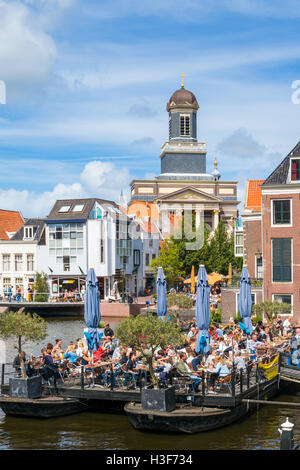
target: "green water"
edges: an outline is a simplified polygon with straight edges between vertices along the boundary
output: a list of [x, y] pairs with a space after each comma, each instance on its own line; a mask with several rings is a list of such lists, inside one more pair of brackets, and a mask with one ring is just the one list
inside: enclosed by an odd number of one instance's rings
[[[300, 408], [265, 405], [244, 419], [233, 425], [214, 431], [192, 435], [182, 435], [153, 433], [138, 431], [132, 428], [127, 417], [118, 415], [87, 412], [70, 416], [47, 420], [39, 420], [11, 417], [7, 417], [0, 410], [0, 450], [9, 449], [20, 450], [38, 449], [49, 450], [53, 449], [112, 450], [184, 450], [243, 449], [247, 450], [256, 449], [279, 449], [280, 436], [278, 430], [281, 423], [285, 421], [287, 416], [295, 425], [294, 431], [295, 443], [300, 443]], [[82, 335], [84, 324], [82, 320], [57, 319], [49, 321], [48, 337], [43, 343], [54, 342], [55, 338], [59, 337], [64, 339], [64, 347], [71, 339], [75, 340]], [[290, 395], [281, 395], [275, 399], [284, 402], [300, 402], [300, 396]], [[23, 347], [28, 354], [37, 354], [43, 345], [31, 345]], [[15, 355], [15, 351], [8, 350], [14, 346], [10, 341], [7, 345], [7, 352], [11, 358]], [[118, 320], [109, 321], [114, 328]]]

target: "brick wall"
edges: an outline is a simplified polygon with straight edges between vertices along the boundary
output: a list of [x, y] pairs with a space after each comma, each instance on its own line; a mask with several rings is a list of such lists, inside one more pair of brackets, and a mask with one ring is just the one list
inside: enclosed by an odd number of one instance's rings
[[[237, 312], [237, 293], [239, 293], [239, 287], [235, 288], [233, 287], [231, 288], [222, 288], [222, 300], [221, 304], [222, 314], [222, 323], [226, 323], [230, 322], [230, 318], [234, 318]], [[251, 288], [251, 293], [256, 294], [256, 303], [262, 302], [262, 288]]]
[[261, 220], [243, 220], [244, 248], [244, 263], [247, 264], [249, 274], [251, 278], [256, 278], [256, 262], [255, 260], [258, 249], [260, 253], [262, 253], [261, 230]]

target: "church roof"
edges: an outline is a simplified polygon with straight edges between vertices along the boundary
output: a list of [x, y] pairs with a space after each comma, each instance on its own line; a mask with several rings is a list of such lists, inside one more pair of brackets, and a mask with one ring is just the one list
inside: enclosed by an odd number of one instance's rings
[[180, 89], [175, 91], [172, 95], [167, 104], [167, 108], [168, 112], [171, 108], [178, 106], [184, 106], [186, 105], [195, 109], [198, 109], [199, 107], [197, 100], [194, 94], [183, 87]]
[[271, 185], [277, 185], [286, 184], [289, 172], [290, 160], [290, 158], [296, 157], [300, 157], [300, 140], [295, 147], [293, 149], [283, 160], [269, 176], [265, 181], [262, 186]]

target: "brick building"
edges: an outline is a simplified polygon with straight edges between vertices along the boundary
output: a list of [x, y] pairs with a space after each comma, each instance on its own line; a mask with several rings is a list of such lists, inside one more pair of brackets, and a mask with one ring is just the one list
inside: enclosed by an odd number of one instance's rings
[[300, 141], [295, 147], [284, 159], [261, 186], [262, 222], [262, 247], [264, 267], [264, 300], [277, 300], [289, 303], [293, 306], [293, 315], [295, 319], [300, 319], [300, 203]]
[[243, 225], [243, 256], [244, 262], [247, 266], [251, 278], [263, 279], [263, 268], [262, 245], [261, 239], [262, 235], [261, 218], [261, 189], [260, 185], [264, 184], [264, 180], [247, 180], [245, 190], [245, 199], [242, 217]]

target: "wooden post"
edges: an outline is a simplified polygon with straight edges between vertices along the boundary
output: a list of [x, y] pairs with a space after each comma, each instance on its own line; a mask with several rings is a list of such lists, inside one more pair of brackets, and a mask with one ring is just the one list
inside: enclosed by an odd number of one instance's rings
[[1, 377], [1, 394], [3, 394], [4, 379], [5, 375], [5, 364], [2, 364]]
[[247, 389], [249, 389], [250, 385], [250, 369], [248, 365], [247, 370]]
[[110, 388], [112, 392], [113, 390], [113, 367], [111, 363], [110, 368], [110, 372], [111, 376], [110, 377], [111, 381], [111, 385]]
[[205, 372], [203, 369], [202, 374], [202, 394], [204, 397], [205, 393]]
[[82, 364], [81, 369], [81, 390], [85, 389], [84, 388], [84, 367]]
[[242, 395], [243, 391], [243, 370], [241, 367], [240, 372], [240, 392]]
[[236, 379], [235, 375], [235, 371], [233, 370], [231, 378], [232, 386], [232, 397], [235, 398], [235, 386], [236, 382], [235, 377]]

